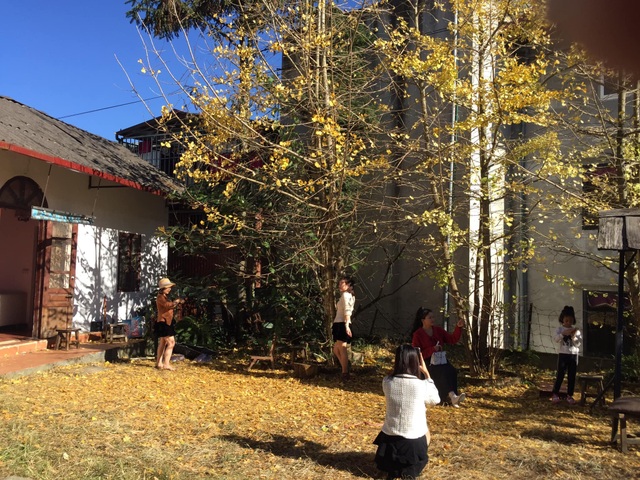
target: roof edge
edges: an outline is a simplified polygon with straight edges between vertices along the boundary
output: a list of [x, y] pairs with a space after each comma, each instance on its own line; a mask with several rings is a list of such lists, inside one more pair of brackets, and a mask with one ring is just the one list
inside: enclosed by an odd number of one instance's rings
[[167, 196], [168, 192], [164, 192], [160, 190], [144, 186], [136, 182], [75, 163], [65, 159], [48, 155], [40, 152], [35, 151], [13, 144], [2, 141], [0, 141], [0, 150], [5, 150], [17, 153], [23, 155], [74, 171], [94, 176], [126, 186], [134, 189], [161, 196]]

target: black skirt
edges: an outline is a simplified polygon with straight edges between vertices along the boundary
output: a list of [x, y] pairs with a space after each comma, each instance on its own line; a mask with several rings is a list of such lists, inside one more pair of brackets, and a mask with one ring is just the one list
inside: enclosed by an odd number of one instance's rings
[[352, 337], [349, 337], [346, 332], [346, 325], [343, 321], [338, 323], [333, 323], [332, 328], [332, 334], [334, 342], [337, 341], [341, 341], [350, 344], [352, 340]]
[[155, 321], [155, 332], [158, 338], [175, 336], [175, 322], [168, 326], [166, 322], [161, 322]]
[[410, 478], [417, 478], [428, 463], [428, 448], [426, 435], [416, 439], [407, 439], [401, 436], [393, 436], [380, 432], [373, 443], [379, 446], [378, 447], [375, 458], [375, 462], [379, 470], [389, 473], [389, 477]]

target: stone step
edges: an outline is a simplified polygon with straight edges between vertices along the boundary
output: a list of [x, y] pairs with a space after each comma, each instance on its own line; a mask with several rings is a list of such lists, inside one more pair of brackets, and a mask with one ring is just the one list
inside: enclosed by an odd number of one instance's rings
[[46, 350], [48, 345], [48, 340], [44, 339], [42, 340], [10, 340], [0, 343], [0, 357], [5, 357], [20, 354], [33, 352], [37, 351]]

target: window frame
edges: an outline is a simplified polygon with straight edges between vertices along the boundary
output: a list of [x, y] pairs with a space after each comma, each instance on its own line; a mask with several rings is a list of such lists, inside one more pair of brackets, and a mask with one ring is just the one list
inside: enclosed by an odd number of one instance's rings
[[138, 233], [124, 232], [118, 232], [117, 276], [117, 292], [139, 292], [141, 287], [141, 263], [142, 241], [142, 235]]

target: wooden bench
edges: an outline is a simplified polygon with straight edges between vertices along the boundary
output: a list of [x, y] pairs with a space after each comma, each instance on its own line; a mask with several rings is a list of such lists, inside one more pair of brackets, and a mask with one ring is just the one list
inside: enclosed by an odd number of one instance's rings
[[[57, 329], [56, 346], [56, 350], [60, 350], [61, 344], [63, 341], [65, 345], [65, 350], [69, 350], [70, 345], [74, 345], [79, 349], [80, 342], [79, 337], [79, 333], [80, 329], [72, 328], [66, 328], [62, 329]], [[74, 336], [72, 339], [72, 334]]]
[[[640, 396], [621, 396], [615, 400], [608, 408], [612, 416], [612, 430], [611, 443], [615, 444], [619, 437], [621, 450], [625, 454], [628, 450], [628, 445], [640, 445], [640, 439], [633, 435], [627, 433], [627, 418], [640, 419]], [[620, 427], [618, 433], [618, 426]]]

